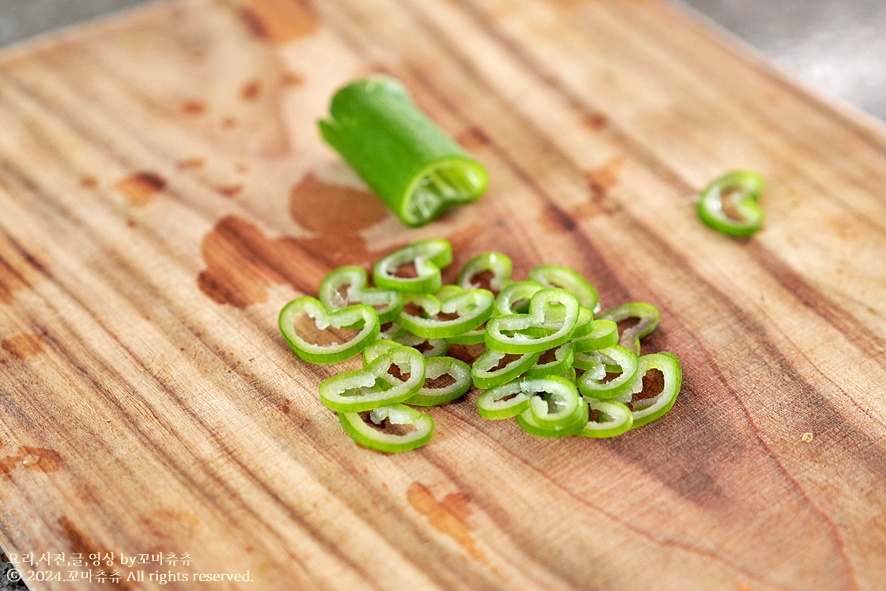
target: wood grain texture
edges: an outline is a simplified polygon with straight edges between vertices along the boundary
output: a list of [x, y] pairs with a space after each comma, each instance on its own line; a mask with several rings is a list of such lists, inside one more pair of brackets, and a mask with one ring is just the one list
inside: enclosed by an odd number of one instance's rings
[[[254, 583], [122, 582], [128, 589], [345, 589], [880, 590], [886, 577], [886, 202], [886, 136], [881, 128], [811, 97], [753, 58], [736, 51], [661, 1], [348, 0], [332, 3], [289, 0], [189, 0], [151, 8], [6, 53], [0, 64], [0, 544], [8, 552], [190, 553], [191, 565], [156, 569], [188, 574], [249, 572]], [[662, 312], [661, 326], [643, 347], [677, 352], [684, 364], [684, 391], [666, 418], [611, 441], [545, 441], [523, 435], [515, 423], [483, 421], [473, 406], [476, 395], [431, 412], [438, 426], [432, 443], [416, 452], [387, 457], [355, 446], [316, 397], [317, 384], [337, 368], [307, 366], [290, 353], [275, 327], [278, 310], [293, 296], [316, 293], [322, 275], [337, 264], [367, 264], [395, 246], [434, 235], [453, 241], [457, 267], [478, 252], [496, 249], [513, 256], [518, 278], [543, 261], [573, 266], [598, 286], [604, 307], [635, 299], [653, 302]], [[314, 127], [336, 85], [374, 71], [401, 77], [427, 112], [489, 167], [491, 186], [483, 200], [420, 230], [403, 230], [320, 141]], [[703, 227], [693, 213], [693, 193], [725, 169], [756, 168], [768, 178], [765, 229], [750, 240], [734, 241]], [[32, 590], [103, 588], [95, 582], [30, 582]], [[118, 560], [106, 570], [135, 572]]]

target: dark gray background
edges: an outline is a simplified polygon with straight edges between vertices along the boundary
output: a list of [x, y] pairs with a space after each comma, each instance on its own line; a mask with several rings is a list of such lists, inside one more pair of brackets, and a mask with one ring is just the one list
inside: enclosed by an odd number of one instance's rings
[[[672, 0], [688, 5], [745, 41], [798, 81], [827, 95], [842, 99], [881, 119], [886, 119], [886, 0]], [[8, 44], [53, 29], [147, 2], [152, 0], [0, 0], [0, 45]]]

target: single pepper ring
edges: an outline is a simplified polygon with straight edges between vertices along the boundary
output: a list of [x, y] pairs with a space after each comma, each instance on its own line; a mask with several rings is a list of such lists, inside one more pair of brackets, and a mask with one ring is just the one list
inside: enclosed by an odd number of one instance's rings
[[[354, 305], [330, 313], [321, 301], [311, 297], [305, 296], [295, 299], [286, 304], [281, 311], [278, 320], [280, 330], [292, 350], [303, 360], [320, 364], [334, 363], [348, 359], [361, 352], [379, 336], [378, 314], [372, 307], [365, 305]], [[349, 340], [343, 343], [333, 342], [326, 344], [320, 344], [308, 341], [296, 322], [302, 312], [314, 321], [316, 330], [343, 329], [359, 326], [359, 331]]]
[[318, 298], [329, 311], [338, 310], [354, 304], [363, 304], [368, 305], [376, 309], [380, 325], [396, 319], [402, 308], [402, 299], [399, 292], [391, 289], [371, 288], [368, 284], [367, 272], [360, 266], [343, 266], [333, 270], [321, 281]]
[[[417, 350], [386, 341], [382, 341], [388, 350], [377, 356], [364, 354], [364, 368], [335, 375], [320, 383], [319, 390], [321, 401], [324, 405], [338, 412], [361, 412], [405, 401], [415, 394], [425, 382], [425, 358]], [[395, 366], [401, 376], [409, 375], [405, 380], [395, 376], [389, 372]]]
[[570, 340], [578, 321], [580, 306], [575, 296], [563, 289], [544, 288], [535, 293], [530, 300], [530, 314], [514, 314], [494, 317], [487, 322], [486, 343], [488, 348], [508, 353], [533, 353], [556, 347]]
[[395, 453], [407, 451], [423, 446], [431, 439], [435, 425], [433, 419], [427, 414], [402, 404], [382, 406], [366, 413], [351, 413], [339, 412], [338, 415], [343, 428], [356, 443], [374, 450], [389, 453]]
[[[379, 287], [406, 293], [435, 293], [442, 287], [441, 270], [452, 262], [452, 251], [450, 243], [444, 239], [429, 239], [413, 243], [394, 251], [376, 262], [373, 268], [373, 277], [375, 284]], [[414, 268], [415, 277], [402, 277], [397, 275], [399, 268], [411, 265]]]
[[622, 330], [619, 339], [619, 344], [639, 356], [640, 352], [640, 339], [650, 334], [657, 328], [660, 318], [659, 310], [651, 304], [643, 302], [629, 302], [611, 309], [599, 315], [599, 318], [613, 321], [617, 323], [636, 318], [636, 323]]
[[[493, 312], [494, 298], [492, 293], [484, 289], [463, 290], [454, 286], [448, 286], [456, 289], [447, 289], [442, 299], [430, 294], [411, 294], [404, 302], [404, 307], [397, 321], [403, 328], [415, 334], [428, 338], [446, 338], [457, 337], [475, 329], [489, 319]], [[412, 313], [410, 303], [421, 309], [421, 316]]]
[[747, 237], [757, 232], [762, 226], [764, 219], [764, 213], [758, 202], [765, 185], [765, 180], [759, 173], [752, 171], [732, 171], [714, 180], [702, 190], [696, 204], [697, 214], [706, 225], [722, 233], [736, 237]]
[[[510, 282], [513, 266], [512, 260], [508, 256], [498, 252], [487, 252], [476, 256], [469, 260], [462, 268], [457, 279], [457, 285], [464, 289], [485, 288], [487, 284], [489, 290], [497, 294]], [[490, 274], [489, 278], [485, 282], [480, 278], [485, 274]]]
[[633, 427], [633, 416], [629, 407], [623, 403], [615, 400], [605, 400], [586, 399], [591, 411], [596, 411], [597, 420], [589, 420], [579, 435], [591, 438], [610, 438], [623, 434]]

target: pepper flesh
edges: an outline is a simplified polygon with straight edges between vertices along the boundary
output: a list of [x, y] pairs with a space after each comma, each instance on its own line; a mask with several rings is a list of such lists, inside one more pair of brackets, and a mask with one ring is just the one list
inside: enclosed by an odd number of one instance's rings
[[[355, 442], [365, 447], [383, 452], [394, 453], [408, 451], [425, 445], [431, 438], [435, 425], [433, 419], [425, 413], [401, 404], [395, 404], [374, 409], [368, 413], [368, 420], [377, 426], [370, 426], [359, 412], [350, 413], [339, 412], [338, 416], [345, 431]], [[384, 428], [386, 420], [391, 425], [409, 425], [412, 429], [398, 434]]]
[[[516, 314], [493, 317], [487, 324], [486, 343], [488, 348], [504, 352], [520, 354], [538, 352], [561, 345], [570, 339], [575, 329], [578, 320], [580, 307], [575, 297], [566, 290], [555, 288], [544, 288], [535, 293], [530, 300], [530, 314]], [[539, 328], [544, 332], [540, 337], [536, 332]], [[551, 314], [556, 317], [556, 321], [550, 319]]]
[[333, 270], [325, 276], [320, 285], [318, 298], [328, 310], [338, 310], [354, 304], [364, 304], [375, 308], [378, 315], [379, 324], [384, 324], [393, 320], [398, 316], [403, 305], [400, 293], [394, 290], [368, 287], [367, 272], [360, 266], [343, 266]]
[[317, 122], [323, 139], [332, 146], [406, 226], [413, 227], [424, 225], [436, 218], [447, 208], [475, 201], [484, 193], [488, 183], [487, 173], [481, 164], [471, 157], [427, 117], [414, 103], [403, 85], [390, 77], [375, 76], [350, 83], [337, 90], [330, 103], [330, 118]]
[[[452, 260], [452, 251], [450, 243], [443, 239], [429, 239], [412, 243], [394, 251], [378, 260], [373, 267], [373, 280], [378, 287], [395, 290], [405, 293], [432, 293], [437, 291], [442, 287], [441, 269], [449, 265]], [[416, 277], [401, 277], [396, 274], [400, 268], [412, 264]]]
[[[331, 312], [317, 299], [304, 295], [289, 302], [282, 309], [278, 318], [278, 324], [282, 334], [293, 351], [303, 360], [320, 364], [334, 363], [348, 359], [358, 354], [376, 339], [379, 334], [379, 323], [376, 311], [370, 306], [359, 304]], [[358, 332], [347, 342], [340, 344], [336, 342], [324, 345], [306, 341], [296, 324], [296, 319], [301, 312], [313, 319], [317, 329], [324, 330], [330, 327], [339, 329], [362, 325]]]
[[696, 204], [697, 214], [706, 225], [722, 233], [735, 237], [748, 237], [761, 229], [764, 219], [764, 213], [758, 202], [765, 185], [765, 179], [756, 171], [731, 171], [714, 180], [703, 189]]

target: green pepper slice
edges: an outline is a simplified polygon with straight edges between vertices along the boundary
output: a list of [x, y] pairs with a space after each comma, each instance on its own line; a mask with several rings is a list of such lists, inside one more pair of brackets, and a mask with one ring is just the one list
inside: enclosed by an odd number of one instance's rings
[[323, 139], [332, 146], [407, 227], [416, 227], [429, 223], [448, 208], [477, 200], [485, 191], [489, 180], [485, 169], [442, 131], [416, 106], [402, 84], [388, 77], [374, 76], [350, 83], [337, 90], [330, 103], [330, 118], [317, 122]]
[[617, 345], [619, 340], [618, 327], [616, 322], [611, 320], [598, 318], [593, 321], [592, 330], [585, 335], [577, 337], [574, 335], [573, 343], [576, 353], [598, 350]]
[[759, 173], [752, 171], [732, 171], [714, 180], [703, 189], [696, 204], [697, 214], [706, 225], [722, 233], [735, 237], [747, 237], [757, 232], [762, 226], [764, 219], [764, 213], [758, 202], [765, 185], [765, 180]]
[[372, 288], [368, 286], [367, 272], [360, 266], [343, 266], [333, 270], [321, 281], [318, 298], [328, 310], [339, 310], [353, 304], [365, 304], [375, 308], [378, 315], [379, 323], [384, 324], [396, 319], [402, 308], [402, 299], [399, 292], [389, 289]]
[[[407, 404], [418, 406], [438, 406], [456, 400], [465, 394], [471, 388], [471, 368], [466, 362], [450, 357], [433, 357], [426, 360], [425, 384], [413, 396], [406, 400]], [[452, 382], [441, 386], [432, 385], [432, 382], [444, 376], [448, 376]]]
[[559, 288], [565, 289], [574, 295], [578, 300], [580, 304], [590, 309], [593, 314], [599, 312], [599, 296], [595, 287], [576, 271], [567, 267], [559, 265], [540, 265], [533, 268], [528, 274], [528, 278], [546, 287]]
[[615, 400], [606, 400], [586, 399], [591, 411], [596, 411], [597, 420], [589, 420], [579, 435], [591, 438], [610, 438], [623, 434], [633, 427], [633, 416], [629, 407], [623, 403]]
[[[508, 353], [533, 353], [556, 347], [570, 340], [578, 321], [580, 306], [574, 295], [564, 289], [544, 288], [533, 295], [530, 301], [530, 314], [514, 314], [494, 317], [487, 322], [486, 343], [488, 348]], [[544, 333], [539, 337], [539, 328]]]
[[637, 319], [636, 323], [622, 330], [619, 339], [619, 344], [639, 356], [640, 352], [640, 339], [653, 332], [659, 324], [660, 314], [656, 307], [644, 302], [632, 302], [618, 306], [599, 315], [600, 319], [612, 320], [617, 323], [633, 318]]
[[529, 353], [523, 354], [510, 361], [499, 368], [494, 370], [508, 354], [488, 349], [473, 362], [471, 371], [473, 383], [476, 387], [483, 389], [491, 388], [512, 381], [532, 367], [541, 355], [541, 353]]
[[[638, 377], [634, 384], [634, 388], [618, 399], [632, 406], [633, 428], [646, 424], [660, 417], [672, 408], [680, 391], [682, 382], [682, 372], [681, 363], [677, 356], [668, 352], [662, 352], [639, 357]], [[645, 391], [646, 387], [644, 377], [652, 370], [659, 370], [663, 377], [663, 385], [661, 391], [647, 396]]]
[[[430, 294], [411, 294], [404, 299], [404, 308], [398, 319], [398, 324], [413, 333], [428, 338], [445, 338], [456, 337], [476, 328], [485, 322], [492, 315], [494, 303], [494, 295], [486, 289], [463, 290], [454, 286], [455, 290], [449, 289], [444, 292], [447, 296], [442, 299]], [[410, 303], [421, 309], [422, 316], [413, 314], [410, 310]]]
[[529, 303], [533, 295], [545, 287], [539, 283], [534, 281], [520, 281], [518, 282], [512, 282], [503, 287], [496, 297], [495, 308], [497, 315], [510, 315], [528, 312]]
[[[364, 369], [345, 372], [328, 378], [320, 383], [319, 390], [321, 401], [325, 406], [340, 412], [357, 413], [405, 401], [414, 395], [423, 386], [425, 379], [425, 358], [417, 350], [385, 341], [378, 341], [379, 345], [387, 349], [377, 355], [375, 350], [370, 349], [369, 354], [364, 353]], [[409, 376], [404, 380], [393, 375], [389, 372], [395, 366], [402, 376]]]
[[[377, 261], [373, 268], [373, 278], [376, 286], [405, 293], [434, 293], [442, 287], [441, 269], [449, 265], [453, 259], [451, 245], [446, 239], [428, 239], [413, 243], [396, 250]], [[415, 271], [415, 277], [398, 277], [398, 270], [410, 265]]]
[[517, 422], [524, 432], [535, 436], [553, 438], [565, 437], [580, 434], [588, 423], [589, 412], [587, 404], [579, 404], [580, 414], [573, 423], [563, 427], [545, 427], [540, 424], [530, 410], [526, 410], [517, 416]]
[[[360, 304], [347, 307], [330, 313], [320, 300], [304, 295], [289, 302], [282, 309], [278, 318], [278, 324], [282, 334], [292, 350], [303, 360], [319, 364], [334, 363], [348, 359], [358, 354], [377, 338], [379, 331], [378, 315], [372, 307]], [[359, 331], [349, 340], [343, 343], [335, 342], [328, 344], [319, 344], [307, 341], [296, 324], [297, 316], [302, 313], [314, 320], [317, 331], [324, 331], [330, 328], [341, 329], [360, 326]]]
[[[541, 377], [549, 375], [561, 375], [573, 367], [574, 359], [574, 348], [572, 342], [567, 342], [547, 352], [542, 353], [538, 361], [526, 371], [526, 377]], [[553, 359], [549, 361], [542, 362], [541, 359], [546, 357], [547, 353], [552, 353]]]
[[[586, 370], [579, 380], [578, 385], [583, 395], [590, 399], [609, 399], [617, 397], [631, 388], [638, 374], [638, 359], [636, 355], [624, 347], [618, 345], [597, 351], [587, 352], [577, 354], [576, 367]], [[610, 380], [606, 380], [608, 372], [614, 373], [620, 371], [618, 376]]]
[[530, 400], [529, 410], [535, 423], [542, 428], [548, 429], [563, 428], [574, 424], [581, 415], [583, 407], [586, 414], [586, 405], [574, 383], [559, 376], [547, 376], [542, 378], [525, 378], [521, 380], [525, 388], [532, 388], [534, 394]]
[[348, 435], [357, 443], [370, 449], [390, 453], [409, 451], [425, 445], [431, 438], [435, 425], [433, 420], [428, 414], [401, 404], [396, 404], [377, 408], [367, 412], [338, 413], [341, 424]]
[[[496, 294], [500, 292], [510, 280], [513, 267], [512, 260], [505, 254], [498, 252], [486, 252], [471, 258], [462, 268], [457, 279], [457, 285], [465, 289], [484, 288], [487, 284], [489, 290]], [[486, 274], [491, 276], [487, 279], [480, 279]]]

